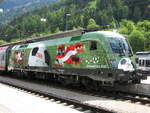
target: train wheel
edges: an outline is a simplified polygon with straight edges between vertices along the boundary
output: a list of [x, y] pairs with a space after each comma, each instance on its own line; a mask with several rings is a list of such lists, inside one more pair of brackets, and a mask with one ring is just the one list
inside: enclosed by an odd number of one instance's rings
[[140, 84], [141, 82], [141, 80], [140, 79], [136, 79], [131, 82], [135, 84]]
[[85, 87], [87, 90], [93, 90], [98, 91], [99, 89], [99, 82], [86, 78], [84, 79], [82, 79], [82, 83]]

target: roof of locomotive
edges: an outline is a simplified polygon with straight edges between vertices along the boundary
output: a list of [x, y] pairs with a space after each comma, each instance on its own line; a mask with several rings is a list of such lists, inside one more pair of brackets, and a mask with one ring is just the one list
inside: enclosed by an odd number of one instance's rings
[[[105, 38], [109, 37], [116, 38], [125, 38], [123, 36], [117, 33], [110, 31], [96, 31], [92, 32], [87, 32], [83, 34], [74, 36], [70, 36], [53, 39], [50, 39], [38, 42], [35, 42], [35, 44], [33, 43], [35, 45], [42, 42], [42, 43], [46, 44], [50, 44], [55, 45], [56, 43], [56, 45], [64, 43], [70, 43], [72, 41], [78, 41], [86, 39], [90, 39], [89, 38], [92, 40], [99, 40], [99, 38], [104, 37]], [[74, 38], [76, 40], [71, 40]], [[92, 34], [93, 37], [91, 37]], [[94, 36], [95, 34], [95, 38]]]
[[111, 37], [114, 38], [112, 37], [117, 38], [125, 38], [123, 36], [118, 33], [111, 31], [96, 31], [99, 33], [105, 36], [106, 37]]
[[[41, 44], [48, 45], [57, 45], [65, 43], [71, 43], [71, 42], [73, 38], [76, 39], [72, 41], [76, 41], [89, 40], [99, 40], [101, 38], [109, 38], [107, 37], [116, 38], [124, 38], [123, 36], [117, 33], [110, 31], [95, 31], [93, 32], [86, 32], [80, 35], [72, 36], [63, 37], [54, 39], [50, 39], [37, 42], [30, 43], [24, 44], [27, 45], [25, 48], [33, 48], [38, 46], [38, 48]], [[17, 45], [12, 48], [13, 49], [23, 49], [24, 47], [19, 47], [23, 44], [19, 44], [21, 45]], [[77, 36], [78, 38], [80, 39], [76, 40]]]

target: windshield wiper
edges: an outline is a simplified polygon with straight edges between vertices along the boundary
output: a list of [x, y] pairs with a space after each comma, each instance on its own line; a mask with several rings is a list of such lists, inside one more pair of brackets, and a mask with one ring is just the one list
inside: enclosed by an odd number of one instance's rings
[[125, 56], [125, 52], [122, 46], [121, 42], [119, 42], [119, 46], [121, 51], [120, 52], [120, 56]]
[[131, 49], [129, 49], [129, 57], [133, 56]]

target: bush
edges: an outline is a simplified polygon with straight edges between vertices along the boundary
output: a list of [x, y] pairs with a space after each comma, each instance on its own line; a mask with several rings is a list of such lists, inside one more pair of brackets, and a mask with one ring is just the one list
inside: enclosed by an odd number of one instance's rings
[[131, 45], [134, 52], [134, 53], [138, 51], [143, 51], [144, 49], [144, 42], [145, 40], [144, 35], [139, 31], [135, 30], [129, 35], [128, 39]]

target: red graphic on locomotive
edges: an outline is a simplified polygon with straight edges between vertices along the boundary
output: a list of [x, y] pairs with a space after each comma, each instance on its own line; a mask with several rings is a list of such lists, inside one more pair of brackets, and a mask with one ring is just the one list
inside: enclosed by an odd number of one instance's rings
[[43, 55], [41, 53], [37, 53], [36, 56], [37, 57], [41, 59], [43, 59]]
[[64, 63], [71, 64], [79, 64], [80, 62], [80, 58], [76, 55], [82, 52], [84, 52], [84, 48], [83, 47], [84, 45], [80, 43], [75, 43], [77, 44], [71, 44], [71, 45], [67, 47], [63, 44], [58, 47], [57, 51], [56, 62], [57, 60], [56, 66], [58, 67], [62, 67]]
[[20, 51], [19, 52], [15, 52], [15, 57], [13, 61], [15, 62], [13, 63], [17, 63], [24, 64], [24, 60], [23, 55], [24, 57], [24, 52]]

